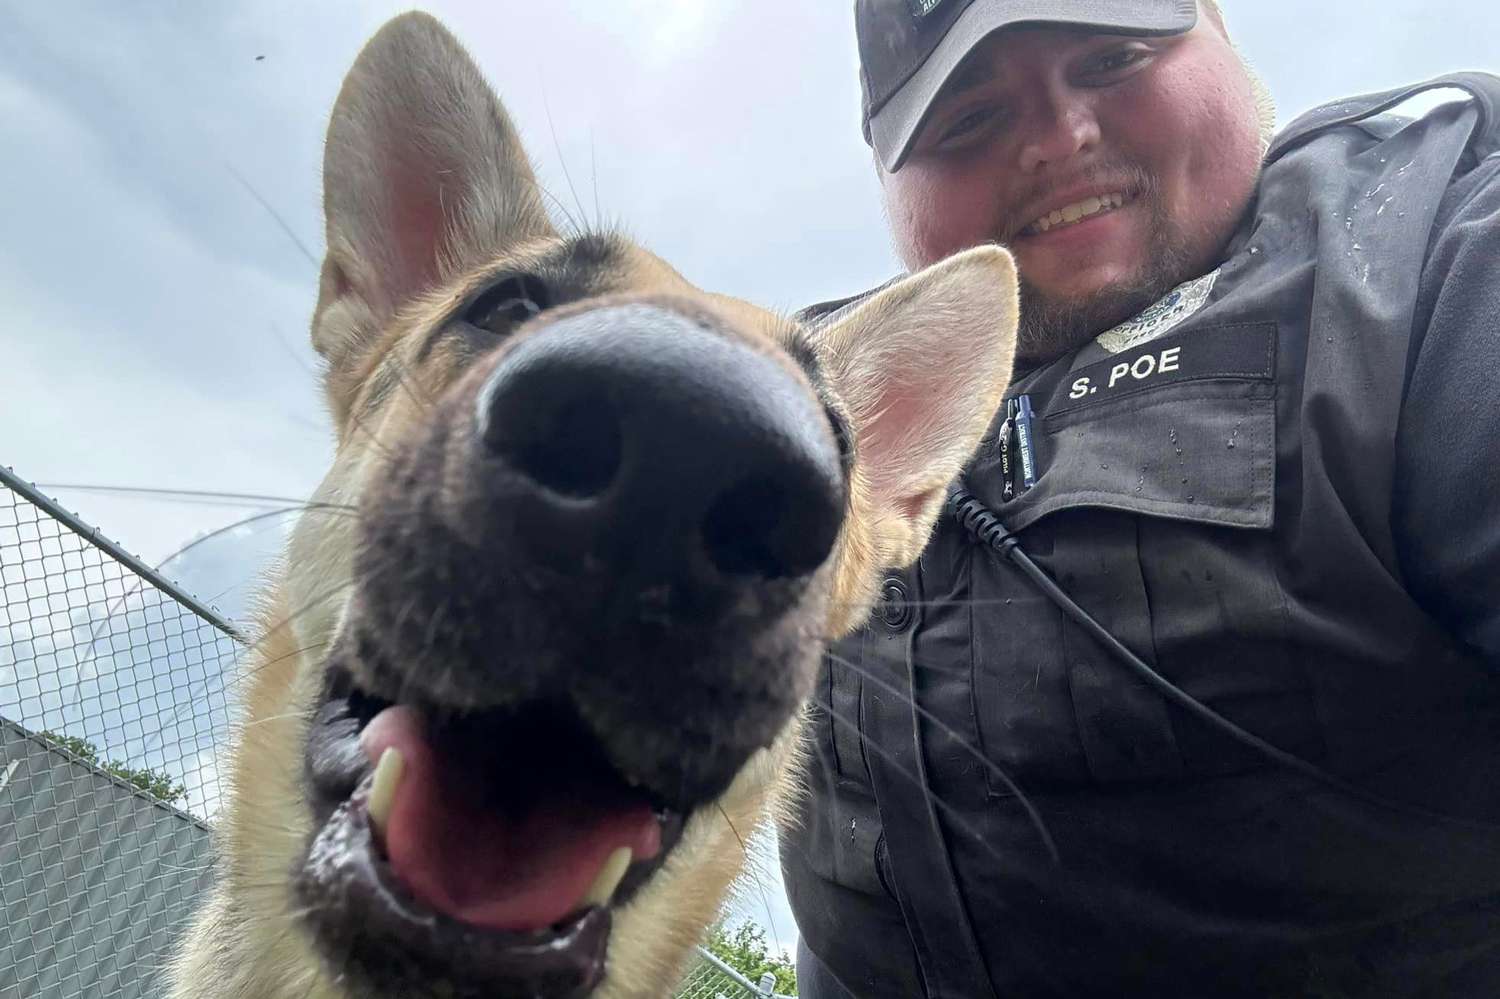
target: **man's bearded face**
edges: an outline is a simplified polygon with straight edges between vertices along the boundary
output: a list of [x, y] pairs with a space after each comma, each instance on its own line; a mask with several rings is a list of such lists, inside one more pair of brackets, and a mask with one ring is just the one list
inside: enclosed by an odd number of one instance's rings
[[917, 269], [973, 244], [1003, 242], [1015, 253], [1023, 277], [1021, 359], [1034, 365], [1057, 357], [1150, 305], [1176, 285], [1213, 267], [1251, 199], [1262, 153], [1262, 127], [1252, 77], [1214, 19], [1203, 18], [1190, 33], [1163, 38], [1142, 38], [1045, 28], [1003, 30], [976, 49], [950, 80], [932, 109], [906, 164], [883, 177], [886, 204], [898, 248], [908, 266]]

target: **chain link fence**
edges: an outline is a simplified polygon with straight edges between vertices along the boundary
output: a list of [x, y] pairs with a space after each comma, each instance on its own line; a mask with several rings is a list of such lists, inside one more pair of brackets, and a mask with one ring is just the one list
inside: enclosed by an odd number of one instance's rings
[[774, 981], [771, 975], [766, 975], [760, 983], [752, 983], [707, 951], [700, 950], [700, 962], [685, 978], [673, 999], [748, 999], [752, 997], [768, 997], [772, 999], [791, 999], [773, 992]]
[[[234, 666], [243, 641], [228, 622], [19, 478], [0, 466], [0, 999], [157, 999], [162, 962], [210, 878], [209, 828], [222, 800], [221, 758], [231, 726]], [[681, 999], [749, 999], [773, 995], [705, 952], [676, 994]]]

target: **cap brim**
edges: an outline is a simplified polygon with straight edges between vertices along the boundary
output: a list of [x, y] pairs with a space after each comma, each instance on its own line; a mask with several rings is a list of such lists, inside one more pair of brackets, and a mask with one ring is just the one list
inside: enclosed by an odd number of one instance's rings
[[1123, 34], [1150, 35], [1178, 34], [1191, 29], [1197, 22], [1197, 0], [974, 0], [918, 69], [869, 120], [871, 143], [887, 172], [894, 172], [905, 162], [913, 142], [935, 98], [966, 56], [983, 40], [998, 30], [1020, 24], [1056, 24], [1085, 27]]

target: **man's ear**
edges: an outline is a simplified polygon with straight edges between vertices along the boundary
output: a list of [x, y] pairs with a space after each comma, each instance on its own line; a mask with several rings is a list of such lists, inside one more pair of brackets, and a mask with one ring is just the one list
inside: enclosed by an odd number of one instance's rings
[[849, 412], [855, 438], [855, 473], [867, 498], [875, 569], [912, 564], [925, 546], [950, 484], [968, 463], [997, 410], [1012, 374], [1019, 311], [1017, 275], [1013, 260], [1005, 250], [990, 246], [965, 251], [879, 292], [820, 333], [819, 348], [836, 389]]
[[313, 345], [327, 360], [333, 375], [406, 304], [436, 286], [527, 239], [552, 233], [531, 166], [507, 113], [460, 44], [438, 21], [422, 13], [408, 13], [391, 20], [365, 45], [348, 74], [332, 111], [324, 158], [324, 200], [327, 247], [313, 327]]

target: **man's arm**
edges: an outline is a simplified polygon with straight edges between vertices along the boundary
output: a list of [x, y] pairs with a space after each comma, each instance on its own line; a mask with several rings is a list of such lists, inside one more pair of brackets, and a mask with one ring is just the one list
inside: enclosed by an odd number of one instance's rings
[[1402, 567], [1413, 595], [1457, 636], [1500, 669], [1500, 156], [1491, 156], [1455, 186], [1457, 204], [1433, 243], [1419, 295], [1410, 378], [1397, 441], [1393, 521]]

